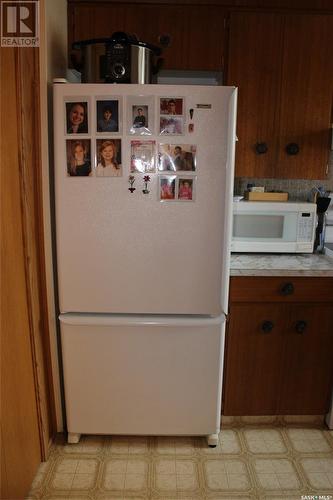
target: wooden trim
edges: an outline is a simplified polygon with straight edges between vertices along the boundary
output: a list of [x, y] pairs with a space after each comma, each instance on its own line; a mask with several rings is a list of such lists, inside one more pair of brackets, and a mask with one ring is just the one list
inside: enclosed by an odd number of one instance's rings
[[47, 458], [51, 439], [55, 431], [53, 391], [51, 377], [48, 368], [50, 364], [50, 351], [47, 312], [44, 255], [42, 200], [41, 156], [40, 152], [39, 79], [39, 50], [35, 48], [31, 49], [16, 50], [15, 60], [17, 79], [17, 100], [19, 104], [17, 120], [20, 149], [19, 158], [21, 201], [27, 294], [31, 340], [37, 404], [38, 420], [42, 460]]
[[225, 7], [231, 10], [245, 10], [250, 9], [296, 11], [302, 11], [323, 12], [332, 13], [333, 11], [331, 0], [294, 0], [291, 2], [288, 0], [193, 0], [146, 0], [143, 2], [140, 0], [134, 0], [130, 1], [126, 0], [112, 0], [112, 2], [105, 0], [68, 0], [68, 5], [90, 4], [91, 5], [97, 4], [106, 6], [111, 3], [116, 4], [141, 4], [160, 4], [169, 5], [173, 4], [182, 5], [211, 5]]
[[20, 141], [20, 123], [17, 118], [20, 114], [21, 104], [19, 100], [17, 81], [16, 48], [5, 48], [0, 51], [2, 69], [5, 76], [1, 90], [1, 136], [3, 140], [1, 151], [2, 166], [1, 171], [1, 224], [3, 231], [1, 242], [1, 268], [4, 290], [1, 302], [1, 421], [2, 452], [1, 461], [5, 461], [2, 473], [6, 476], [1, 478], [1, 498], [12, 499], [25, 498], [41, 461], [40, 431], [38, 425], [38, 419], [36, 399], [35, 376], [33, 365], [31, 334], [28, 306], [26, 275], [26, 256], [23, 233], [21, 182]]

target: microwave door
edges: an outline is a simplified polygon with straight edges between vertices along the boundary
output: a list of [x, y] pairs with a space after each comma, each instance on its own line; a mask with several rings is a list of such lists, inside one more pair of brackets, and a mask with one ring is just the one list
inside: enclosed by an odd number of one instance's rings
[[275, 240], [283, 238], [285, 218], [284, 215], [278, 214], [253, 214], [249, 213], [247, 214], [240, 214], [234, 215], [234, 230], [233, 234], [235, 238], [263, 241], [267, 239], [275, 239]]
[[297, 239], [297, 212], [271, 213], [260, 213], [256, 212], [252, 213], [244, 213], [234, 214], [233, 221], [233, 241], [232, 250], [244, 252], [295, 252]]

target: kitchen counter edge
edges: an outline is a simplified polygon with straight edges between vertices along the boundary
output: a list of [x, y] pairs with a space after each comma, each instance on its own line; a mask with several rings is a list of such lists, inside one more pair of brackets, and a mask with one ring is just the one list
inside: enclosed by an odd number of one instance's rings
[[260, 254], [232, 253], [230, 264], [230, 276], [289, 276], [329, 277], [333, 277], [333, 258], [327, 255], [321, 254]]

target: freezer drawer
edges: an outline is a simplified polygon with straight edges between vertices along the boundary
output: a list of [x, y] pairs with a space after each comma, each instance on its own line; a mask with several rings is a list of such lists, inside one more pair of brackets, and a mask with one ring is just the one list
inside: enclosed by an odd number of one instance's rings
[[67, 421], [68, 433], [89, 434], [165, 435], [208, 435], [218, 433], [220, 428], [223, 354], [224, 344], [224, 317], [215, 318], [137, 317], [97, 315], [80, 315], [66, 314], [60, 317]]

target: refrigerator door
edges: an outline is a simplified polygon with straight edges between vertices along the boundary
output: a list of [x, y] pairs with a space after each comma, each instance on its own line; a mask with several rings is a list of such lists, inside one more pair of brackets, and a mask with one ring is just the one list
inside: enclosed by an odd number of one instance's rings
[[135, 317], [99, 315], [78, 315], [66, 314], [60, 316], [66, 407], [68, 432], [72, 435], [79, 434], [185, 435], [203, 435], [218, 434], [220, 427], [223, 355], [224, 349], [224, 316], [212, 319], [159, 317]]
[[[177, 86], [169, 85], [126, 85], [56, 84], [54, 90], [55, 128], [55, 177], [57, 252], [60, 310], [64, 312], [187, 314], [220, 315], [227, 307], [228, 261], [230, 253], [230, 235], [236, 107], [236, 90], [231, 87]], [[143, 174], [135, 174], [135, 193], [128, 190], [131, 159], [131, 140], [154, 140], [158, 144], [183, 144], [196, 146], [196, 171], [191, 173], [195, 179], [195, 196], [193, 201], [159, 201], [159, 180], [161, 173], [150, 173], [149, 194], [143, 194]], [[121, 138], [122, 177], [95, 177], [96, 140], [102, 138], [96, 131], [96, 102], [97, 100], [118, 99], [121, 134], [102, 134], [103, 138]], [[91, 143], [93, 175], [89, 177], [68, 177], [66, 166], [66, 140], [74, 138], [66, 134], [66, 101], [86, 101], [88, 105], [89, 124], [88, 133], [81, 135]], [[127, 132], [129, 100], [136, 96], [150, 98], [153, 105], [153, 136], [132, 136]], [[162, 96], [183, 98], [183, 135], [159, 135], [160, 113], [160, 100]], [[190, 120], [194, 127], [193, 132], [188, 131]]]

